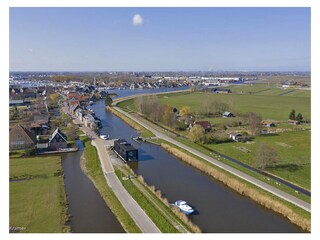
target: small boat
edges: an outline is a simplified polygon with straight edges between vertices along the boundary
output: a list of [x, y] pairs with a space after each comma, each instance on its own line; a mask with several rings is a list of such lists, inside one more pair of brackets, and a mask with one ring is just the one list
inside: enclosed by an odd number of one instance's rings
[[183, 212], [188, 215], [193, 213], [194, 211], [194, 209], [188, 205], [187, 204], [186, 202], [182, 200], [179, 200], [175, 202], [175, 206], [176, 206]]

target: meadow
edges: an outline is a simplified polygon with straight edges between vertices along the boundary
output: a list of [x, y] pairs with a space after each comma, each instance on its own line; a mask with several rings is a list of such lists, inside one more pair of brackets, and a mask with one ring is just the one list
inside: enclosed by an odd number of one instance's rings
[[[175, 96], [174, 94], [170, 95], [164, 95], [159, 97], [161, 103], [168, 104], [179, 109], [183, 106], [190, 106], [195, 113], [206, 98], [217, 100], [227, 103], [231, 107], [231, 111], [237, 114], [243, 114], [247, 112], [254, 112], [261, 115], [262, 119], [271, 119], [275, 121], [284, 121], [288, 120], [289, 114], [292, 109], [296, 109], [296, 113], [301, 113], [305, 120], [310, 120], [311, 114], [311, 101], [310, 97], [302, 97], [306, 92], [302, 92], [303, 95], [298, 97], [297, 96], [293, 97], [289, 94], [280, 96], [278, 93], [275, 95], [262, 95], [262, 91], [260, 94], [215, 94], [208, 92], [197, 92], [193, 93], [187, 93]], [[274, 89], [273, 91], [278, 91], [278, 89]]]
[[67, 205], [63, 177], [61, 174], [61, 157], [46, 157], [18, 158], [10, 159], [10, 179], [15, 181], [10, 181], [10, 221], [9, 219], [11, 230], [14, 232], [39, 233], [56, 233], [69, 231], [69, 228], [65, 224], [68, 218], [67, 213]]

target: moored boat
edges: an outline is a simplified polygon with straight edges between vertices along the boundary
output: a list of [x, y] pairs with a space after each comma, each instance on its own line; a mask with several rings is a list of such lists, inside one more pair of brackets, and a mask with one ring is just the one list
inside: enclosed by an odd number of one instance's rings
[[188, 215], [193, 213], [194, 211], [195, 210], [184, 201], [183, 200], [179, 200], [175, 202], [175, 206], [176, 206], [183, 212]]

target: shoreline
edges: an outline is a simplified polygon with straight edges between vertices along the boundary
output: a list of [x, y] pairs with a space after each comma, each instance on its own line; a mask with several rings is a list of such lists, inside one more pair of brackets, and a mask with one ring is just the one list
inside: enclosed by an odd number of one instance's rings
[[[291, 203], [285, 201], [280, 199], [270, 199], [270, 195], [274, 198], [279, 198], [269, 193], [259, 193], [264, 190], [254, 186], [250, 187], [246, 186], [243, 188], [235, 187], [240, 181], [240, 183], [245, 180], [238, 180], [236, 176], [231, 175], [230, 177], [224, 176], [223, 180], [210, 174], [209, 175], [213, 178], [222, 182], [228, 187], [245, 196], [250, 197], [254, 202], [258, 203], [263, 206], [280, 214], [287, 218], [293, 223], [298, 226], [305, 231], [311, 232], [311, 219], [304, 217], [295, 210], [297, 207], [300, 211], [304, 211], [311, 216], [311, 214], [300, 208], [295, 206], [290, 207]], [[106, 108], [113, 113], [125, 122], [136, 130], [144, 128], [136, 122], [132, 123], [134, 120], [130, 119], [122, 113], [111, 107]], [[208, 171], [214, 171], [219, 173], [224, 174], [222, 169], [214, 168], [212, 163]], [[233, 187], [224, 182], [228, 178], [233, 181], [238, 181], [237, 184], [232, 184], [234, 187]], [[185, 156], [192, 158], [184, 153], [183, 159], [180, 154], [176, 155], [173, 153], [172, 154], [185, 162]], [[190, 162], [187, 163], [196, 168], [194, 162], [199, 162], [200, 161], [195, 159]], [[174, 149], [174, 152], [181, 152], [175, 144], [173, 148], [170, 145], [171, 150]], [[161, 143], [161, 147], [165, 150], [171, 153], [165, 147]], [[208, 174], [204, 169], [197, 168], [200, 170], [205, 173]], [[118, 103], [122, 101], [122, 100], [116, 102]], [[245, 185], [250, 184], [246, 182]], [[123, 100], [128, 100], [127, 98]], [[139, 127], [135, 126], [139, 125]]]

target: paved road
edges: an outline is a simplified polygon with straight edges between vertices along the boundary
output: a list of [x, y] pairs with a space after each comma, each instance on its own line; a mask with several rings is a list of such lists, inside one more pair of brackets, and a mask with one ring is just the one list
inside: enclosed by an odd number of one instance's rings
[[[90, 129], [84, 126], [79, 128], [90, 137], [92, 138], [92, 143], [97, 149], [97, 150], [101, 164], [107, 183], [112, 189], [119, 200], [130, 216], [131, 216], [143, 233], [162, 233], [158, 228], [137, 203], [126, 190], [121, 183], [114, 172], [114, 169], [112, 165], [108, 154], [105, 145], [105, 141], [101, 139]], [[72, 121], [76, 124], [80, 124], [80, 122], [77, 118]], [[66, 112], [66, 108], [62, 109]]]
[[311, 213], [311, 204], [297, 198], [274, 187], [268, 184], [246, 174], [236, 169], [218, 161], [200, 152], [181, 143], [154, 129], [149, 126], [143, 122], [133, 117], [133, 116], [117, 107], [114, 106], [114, 108], [128, 117], [135, 121], [142, 126], [150, 131], [159, 138], [163, 139], [182, 148], [199, 157], [237, 176], [263, 189], [301, 208]]

